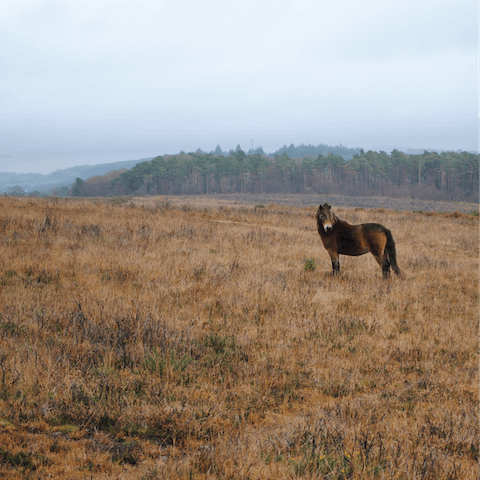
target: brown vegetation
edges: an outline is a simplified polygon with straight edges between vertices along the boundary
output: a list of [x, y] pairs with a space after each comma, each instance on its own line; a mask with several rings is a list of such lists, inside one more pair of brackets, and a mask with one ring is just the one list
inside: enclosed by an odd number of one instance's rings
[[122, 170], [112, 171], [105, 174], [88, 178], [81, 186], [81, 191], [83, 196], [100, 196], [105, 195], [106, 192], [110, 193], [114, 193], [123, 194], [126, 189], [119, 186], [112, 189], [112, 181], [120, 177], [122, 173], [126, 172], [128, 170], [124, 169]]
[[379, 222], [391, 230], [396, 242], [398, 261], [406, 277], [384, 280], [373, 257], [342, 257], [342, 275], [332, 279], [330, 261], [316, 233], [315, 208], [290, 208], [276, 205], [243, 208], [171, 206], [153, 198], [139, 206], [116, 198], [102, 201], [0, 198], [0, 478], [140, 478], [207, 478], [258, 479], [285, 478], [372, 479], [376, 478], [473, 479], [478, 477], [478, 217], [463, 215], [400, 213], [390, 210], [335, 210], [350, 223]]

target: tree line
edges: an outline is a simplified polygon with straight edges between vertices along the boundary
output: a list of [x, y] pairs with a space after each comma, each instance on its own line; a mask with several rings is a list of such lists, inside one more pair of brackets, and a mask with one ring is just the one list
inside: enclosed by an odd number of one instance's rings
[[[258, 154], [262, 156], [273, 158], [277, 155], [282, 155], [286, 153], [293, 158], [315, 157], [320, 154], [325, 155], [332, 153], [340, 156], [346, 160], [350, 160], [355, 154], [360, 153], [361, 148], [350, 148], [343, 145], [330, 146], [326, 144], [310, 145], [303, 144], [296, 146], [292, 144], [289, 146], [285, 145], [272, 153], [265, 153], [262, 147], [252, 148], [246, 152], [247, 156]], [[239, 143], [235, 149], [236, 150], [223, 151], [219, 145], [217, 145], [216, 149], [209, 152], [211, 154], [225, 156], [239, 152], [240, 150], [244, 151]], [[195, 153], [206, 154], [206, 152], [198, 148]]]
[[258, 153], [247, 155], [242, 150], [232, 151], [228, 156], [197, 152], [185, 154], [158, 156], [150, 161], [141, 162], [129, 170], [111, 172], [106, 175], [93, 177], [84, 181], [78, 178], [71, 191], [73, 196], [136, 195], [162, 195], [248, 192], [253, 193], [333, 193], [351, 195], [375, 195], [398, 196], [439, 200], [449, 200], [478, 201], [479, 187], [479, 155], [466, 152], [445, 152], [439, 153], [426, 151], [413, 156], [394, 149], [389, 155], [385, 152], [364, 151], [360, 149], [350, 160], [345, 160], [342, 156], [331, 153], [306, 156], [302, 158], [292, 158], [286, 151], [282, 154], [275, 154], [273, 158]]

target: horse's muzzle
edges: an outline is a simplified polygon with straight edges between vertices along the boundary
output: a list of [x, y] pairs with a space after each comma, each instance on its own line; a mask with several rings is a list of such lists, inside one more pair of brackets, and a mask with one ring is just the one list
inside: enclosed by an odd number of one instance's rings
[[332, 230], [333, 228], [334, 227], [330, 224], [324, 224], [324, 228], [325, 232], [328, 232]]

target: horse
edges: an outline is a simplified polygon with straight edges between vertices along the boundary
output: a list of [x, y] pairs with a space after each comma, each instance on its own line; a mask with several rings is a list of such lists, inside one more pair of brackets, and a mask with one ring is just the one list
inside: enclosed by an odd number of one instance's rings
[[329, 204], [320, 205], [316, 214], [317, 228], [324, 247], [330, 255], [333, 269], [333, 277], [340, 272], [339, 255], [359, 256], [371, 252], [374, 257], [382, 269], [383, 277], [387, 279], [390, 275], [390, 266], [398, 276], [402, 273], [397, 264], [395, 244], [391, 232], [381, 224], [373, 223], [368, 223], [357, 225], [352, 225], [340, 219], [333, 213]]

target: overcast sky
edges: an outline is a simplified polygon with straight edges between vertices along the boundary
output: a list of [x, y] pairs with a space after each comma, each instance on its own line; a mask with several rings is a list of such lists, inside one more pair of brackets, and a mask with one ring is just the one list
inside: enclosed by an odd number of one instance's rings
[[271, 152], [285, 144], [324, 144], [380, 149], [397, 147], [478, 150], [478, 9], [476, 0], [201, 0], [51, 0], [5, 0], [0, 8], [0, 170], [46, 172], [79, 164], [92, 164], [201, 149], [213, 151], [218, 143], [225, 151], [239, 144], [246, 150], [260, 146]]

